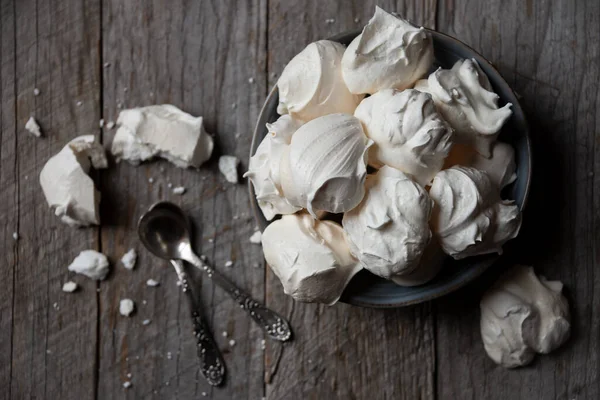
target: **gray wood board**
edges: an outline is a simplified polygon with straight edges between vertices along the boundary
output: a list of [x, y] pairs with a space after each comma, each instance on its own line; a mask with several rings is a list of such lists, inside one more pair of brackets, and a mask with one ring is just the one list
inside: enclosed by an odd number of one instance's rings
[[[82, 134], [98, 134], [99, 104], [99, 71], [98, 44], [100, 29], [98, 1], [84, 0], [66, 5], [60, 1], [36, 2], [35, 1], [2, 1], [2, 167], [2, 219], [6, 237], [1, 240], [2, 246], [10, 246], [1, 252], [10, 257], [1, 274], [9, 274], [3, 284], [11, 285], [2, 295], [2, 312], [12, 307], [11, 320], [2, 319], [2, 344], [11, 342], [11, 361], [1, 366], [10, 370], [10, 382], [2, 374], [4, 394], [16, 398], [54, 398], [69, 399], [92, 398], [95, 392], [96, 360], [97, 297], [95, 281], [68, 273], [67, 266], [80, 250], [98, 248], [98, 228], [75, 230], [61, 223], [48, 208], [38, 182], [39, 173], [46, 160], [61, 149], [70, 139]], [[32, 114], [42, 127], [45, 136], [38, 139], [23, 128]], [[69, 279], [77, 281], [81, 287], [76, 295], [63, 293], [60, 286]], [[16, 243], [9, 237], [12, 230], [18, 231], [20, 238]], [[42, 94], [34, 97], [34, 88], [38, 88]], [[12, 304], [6, 302], [12, 293]], [[11, 26], [15, 35], [11, 39]]]
[[[286, 345], [268, 344], [266, 363], [267, 399], [324, 399], [328, 398], [361, 399], [425, 399], [434, 397], [435, 352], [434, 339], [434, 320], [430, 304], [395, 310], [377, 310], [357, 308], [342, 304], [332, 307], [295, 303], [283, 293], [281, 285], [272, 272], [267, 271], [267, 301], [270, 306], [285, 305], [295, 332], [295, 341]], [[306, 2], [273, 1], [269, 3], [268, 43], [269, 69], [269, 87], [275, 84], [286, 63], [310, 42], [362, 27], [374, 13], [376, 3], [388, 10], [397, 11], [416, 23], [435, 28], [435, 1], [393, 2], [355, 1], [335, 2], [314, 1]]]
[[600, 32], [600, 3], [583, 1], [515, 2], [499, 1], [474, 2], [462, 1], [440, 2], [438, 29], [463, 41], [492, 61], [518, 94], [529, 119], [534, 151], [532, 192], [520, 236], [509, 248], [507, 260], [487, 276], [496, 276], [512, 262], [534, 265], [536, 271], [551, 279], [563, 280], [573, 313], [573, 336], [564, 347], [551, 355], [538, 357], [532, 366], [512, 372], [496, 366], [485, 354], [479, 332], [479, 298], [492, 279], [484, 278], [462, 291], [436, 302], [437, 328], [437, 391], [440, 399], [470, 398], [475, 399], [591, 399], [600, 397], [598, 376], [599, 360], [598, 338], [599, 334], [597, 289], [600, 279], [596, 269], [598, 257], [597, 243], [599, 207], [595, 192], [600, 182], [596, 154], [600, 124], [599, 82], [600, 78], [599, 38]]
[[[236, 155], [241, 161], [239, 172], [246, 171], [253, 123], [265, 98], [266, 86], [265, 66], [266, 56], [266, 1], [241, 2], [231, 1], [204, 2], [168, 1], [113, 1], [103, 2], [103, 63], [110, 63], [103, 71], [103, 115], [106, 121], [116, 121], [120, 109], [155, 104], [173, 104], [194, 115], [204, 116], [205, 129], [215, 136], [215, 149], [212, 159], [198, 170], [181, 170], [165, 161], [148, 162], [136, 167], [124, 162], [114, 165], [102, 175], [103, 204], [102, 248], [116, 264], [110, 280], [102, 285], [98, 398], [202, 398], [203, 393], [214, 399], [255, 399], [263, 396], [263, 333], [229, 297], [201, 274], [191, 273], [201, 288], [204, 307], [227, 365], [228, 378], [225, 387], [212, 389], [199, 373], [196, 346], [187, 304], [176, 283], [176, 275], [169, 265], [148, 253], [137, 239], [136, 226], [138, 218], [152, 204], [161, 200], [169, 200], [181, 205], [195, 223], [195, 249], [213, 262], [217, 269], [262, 301], [264, 297], [264, 278], [261, 247], [248, 243], [255, 225], [251, 215], [246, 186], [242, 183], [236, 185], [226, 182], [216, 167], [220, 154]], [[134, 271], [125, 270], [117, 260], [130, 248], [136, 248], [140, 257]], [[137, 311], [130, 319], [118, 314], [118, 301], [126, 297], [135, 300]], [[183, 196], [173, 194], [168, 185], [187, 187]], [[109, 147], [115, 131], [105, 128], [103, 138]], [[147, 287], [145, 281], [150, 278], [160, 281], [160, 287]], [[121, 385], [130, 380], [133, 386], [125, 391]], [[230, 269], [223, 266], [230, 260], [235, 264]], [[145, 319], [151, 320], [150, 325], [142, 325]]]

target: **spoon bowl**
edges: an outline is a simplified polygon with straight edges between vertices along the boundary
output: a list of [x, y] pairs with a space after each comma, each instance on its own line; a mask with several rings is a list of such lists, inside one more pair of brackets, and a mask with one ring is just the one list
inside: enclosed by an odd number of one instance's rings
[[166, 260], [177, 259], [182, 259], [182, 249], [190, 247], [190, 237], [189, 224], [185, 216], [181, 213], [179, 208], [169, 203], [163, 202], [158, 203], [151, 207], [149, 211], [143, 215], [138, 224], [138, 230], [139, 236], [145, 247], [151, 252], [158, 257]]

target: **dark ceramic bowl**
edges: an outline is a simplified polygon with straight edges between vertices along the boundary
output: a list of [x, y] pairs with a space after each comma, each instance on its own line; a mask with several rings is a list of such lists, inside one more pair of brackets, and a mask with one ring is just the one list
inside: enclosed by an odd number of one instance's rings
[[[498, 257], [496, 254], [472, 257], [458, 261], [447, 256], [439, 274], [432, 280], [423, 285], [412, 287], [402, 287], [363, 270], [354, 277], [346, 289], [340, 301], [359, 306], [382, 308], [399, 307], [431, 300], [454, 291], [470, 282], [490, 267]], [[435, 57], [433, 71], [438, 67], [451, 68], [455, 62], [461, 59], [474, 58], [488, 77], [495, 91], [500, 97], [499, 106], [509, 102], [513, 104], [512, 108], [513, 114], [501, 131], [499, 139], [512, 145], [515, 150], [517, 169], [517, 180], [503, 190], [503, 198], [514, 199], [522, 211], [527, 200], [530, 185], [531, 171], [531, 152], [528, 126], [522, 109], [513, 91], [489, 61], [459, 40], [435, 31], [429, 31], [433, 37]], [[279, 116], [276, 111], [278, 100], [278, 93], [276, 85], [271, 91], [260, 113], [253, 137], [251, 148], [251, 156], [255, 153], [258, 146], [267, 133], [265, 123], [274, 122]], [[253, 188], [249, 181], [250, 196], [255, 217], [262, 231], [268, 224], [257, 204]], [[357, 30], [335, 36], [330, 39], [348, 45], [362, 30]]]

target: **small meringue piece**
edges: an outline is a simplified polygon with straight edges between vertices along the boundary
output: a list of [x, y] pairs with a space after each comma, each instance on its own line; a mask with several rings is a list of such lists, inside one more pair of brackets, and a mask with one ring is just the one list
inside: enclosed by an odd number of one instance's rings
[[441, 169], [445, 159], [451, 149], [453, 133], [452, 129], [438, 114], [430, 96], [415, 90], [409, 89], [402, 91], [391, 89], [384, 89], [363, 100], [356, 110], [355, 115], [363, 124], [366, 135], [375, 142], [370, 151], [369, 163], [377, 167], [385, 164], [411, 175], [422, 186], [428, 185], [436, 174]]
[[546, 354], [561, 346], [568, 339], [570, 332], [570, 315], [568, 302], [562, 293], [563, 284], [559, 281], [547, 281], [543, 276], [538, 279], [532, 267], [516, 265], [495, 283], [484, 295], [480, 303], [481, 313], [481, 321], [480, 325], [482, 338], [486, 352], [493, 361], [507, 368], [512, 368], [525, 365], [531, 362], [537, 353]]
[[337, 302], [350, 279], [362, 268], [359, 262], [352, 255], [346, 242], [342, 227], [338, 224], [331, 221], [317, 221], [307, 214], [300, 214], [286, 215], [270, 224], [265, 230], [262, 237], [263, 250], [267, 263], [283, 284], [285, 293], [291, 296], [298, 301], [323, 303], [331, 305]]
[[122, 256], [121, 261], [122, 265], [127, 269], [129, 270], [133, 270], [135, 266], [137, 259], [137, 254], [136, 249], [132, 248]]
[[88, 277], [94, 280], [104, 280], [109, 272], [109, 263], [107, 258], [105, 255], [94, 250], [84, 250], [78, 255], [68, 267], [68, 270]]
[[39, 125], [33, 116], [30, 116], [25, 126], [25, 129], [37, 137], [41, 137], [42, 133], [41, 134], [41, 129]]
[[512, 114], [511, 108], [512, 104], [508, 103], [501, 108], [498, 107], [499, 96], [494, 92], [487, 77], [475, 60], [458, 60], [450, 70], [439, 69], [433, 73], [425, 80], [421, 80], [415, 85], [415, 89], [431, 94], [438, 109], [444, 118], [455, 130], [455, 142], [472, 145], [481, 155], [487, 158], [491, 158], [491, 149], [503, 125]]
[[151, 287], [155, 287], [160, 285], [161, 284], [157, 281], [153, 279], [149, 279], [146, 281], [146, 285]]
[[255, 231], [249, 239], [250, 243], [257, 244], [261, 244], [262, 235], [261, 231]]
[[133, 313], [135, 306], [134, 302], [130, 299], [125, 298], [127, 299], [124, 299], [120, 300], [119, 309], [120, 314], [124, 316], [128, 317]]
[[367, 93], [373, 94], [381, 90], [393, 88], [402, 90], [410, 87], [428, 71], [433, 61], [433, 42], [431, 36], [422, 28], [417, 28], [405, 20], [376, 7], [375, 13], [364, 28], [361, 34], [352, 41], [345, 52], [342, 61], [343, 78], [350, 92], [357, 94]]
[[68, 281], [63, 284], [62, 289], [63, 292], [70, 293], [74, 292], [78, 287], [77, 283], [76, 283], [72, 281]]
[[227, 181], [231, 183], [238, 183], [238, 176], [237, 167], [240, 161], [237, 157], [228, 155], [224, 155], [219, 158], [218, 166], [220, 171]]
[[469, 167], [456, 166], [442, 171], [436, 175], [429, 193], [435, 204], [431, 222], [432, 228], [445, 252], [457, 260], [470, 256], [492, 253], [502, 253], [502, 245], [507, 241], [517, 236], [521, 223], [521, 216], [518, 206], [511, 201], [504, 201], [500, 199], [499, 191], [485, 172]]
[[277, 84], [279, 92], [279, 104], [276, 111], [281, 115], [289, 113], [293, 117], [306, 122], [324, 115], [336, 113], [353, 113], [363, 96], [358, 96], [350, 93], [343, 79], [341, 69], [341, 62], [345, 49], [344, 45], [328, 40], [322, 40], [310, 44], [287, 64], [280, 77]]
[[431, 231], [428, 224], [433, 206], [433, 202], [424, 189], [399, 170], [384, 165], [377, 173], [366, 178], [366, 193], [361, 203], [354, 209], [344, 214], [343, 225], [351, 252], [356, 256], [367, 270], [386, 279], [413, 272], [419, 264], [422, 255], [431, 238]]
[[367, 173], [366, 169], [368, 150], [372, 143], [365, 135], [360, 120], [348, 114], [330, 114], [313, 120], [300, 127], [293, 136], [289, 148], [285, 150], [281, 158], [280, 176], [283, 193], [290, 203], [295, 206], [305, 208], [316, 218], [316, 210], [338, 213], [349, 211], [360, 203], [364, 195], [364, 183]]
[[513, 147], [507, 143], [499, 142], [495, 142], [492, 148], [492, 156], [488, 159], [479, 154], [471, 147], [467, 145], [459, 144], [454, 145], [445, 161], [443, 170], [455, 165], [469, 166], [487, 173], [493, 183], [500, 189], [514, 182], [517, 178], [516, 171], [515, 153]]
[[252, 183], [254, 188], [258, 204], [266, 219], [271, 221], [277, 214], [293, 214], [301, 209], [292, 205], [289, 202], [283, 195], [281, 188], [280, 175], [280, 162], [283, 151], [287, 148], [291, 141], [292, 136], [304, 122], [294, 119], [289, 115], [283, 115], [277, 121], [272, 124], [267, 124], [268, 133], [258, 147], [255, 154], [251, 158], [249, 164], [249, 170], [243, 176], [248, 177]]
[[97, 169], [108, 167], [104, 149], [100, 143], [96, 142], [93, 135], [79, 136], [72, 140], [58, 153], [47, 161], [40, 174], [40, 183], [49, 206], [54, 209], [56, 216], [60, 217], [62, 222], [75, 227], [99, 224], [98, 208], [100, 200], [100, 192], [95, 189], [93, 180], [87, 175], [92, 166]]
[[[135, 165], [155, 157], [165, 158], [180, 168], [198, 167], [210, 158], [213, 148], [213, 140], [204, 129], [202, 117], [194, 117], [172, 105], [155, 105], [145, 107], [122, 110], [119, 115], [117, 123], [120, 125], [115, 135], [111, 150], [117, 161], [125, 160]], [[110, 129], [110, 122], [106, 127]]]
[[172, 193], [176, 195], [182, 195], [186, 192], [186, 188], [182, 186], [179, 186], [172, 189]]

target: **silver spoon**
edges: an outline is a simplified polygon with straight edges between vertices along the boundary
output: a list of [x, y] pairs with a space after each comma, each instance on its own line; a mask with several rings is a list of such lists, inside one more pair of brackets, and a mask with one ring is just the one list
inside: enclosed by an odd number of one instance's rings
[[[195, 290], [193, 285], [189, 285], [189, 280], [182, 261], [178, 260], [170, 260], [176, 271], [180, 284], [182, 290], [188, 300], [192, 318], [194, 335], [197, 341], [197, 351], [201, 367], [201, 372], [206, 379], [208, 383], [214, 386], [218, 386], [223, 383], [226, 372], [225, 364], [220, 351], [212, 335], [206, 319], [202, 311], [200, 299]], [[171, 209], [170, 203], [158, 203], [150, 209]], [[140, 230], [138, 230], [143, 244], [152, 252]]]
[[138, 224], [138, 230], [141, 240], [152, 253], [161, 258], [168, 260], [178, 259], [186, 261], [203, 271], [219, 286], [225, 290], [254, 320], [272, 338], [281, 341], [288, 341], [292, 335], [288, 322], [282, 317], [253, 299], [197, 256], [192, 249], [190, 241], [190, 231], [185, 214], [177, 205], [171, 203], [163, 202], [154, 206], [142, 216]]

